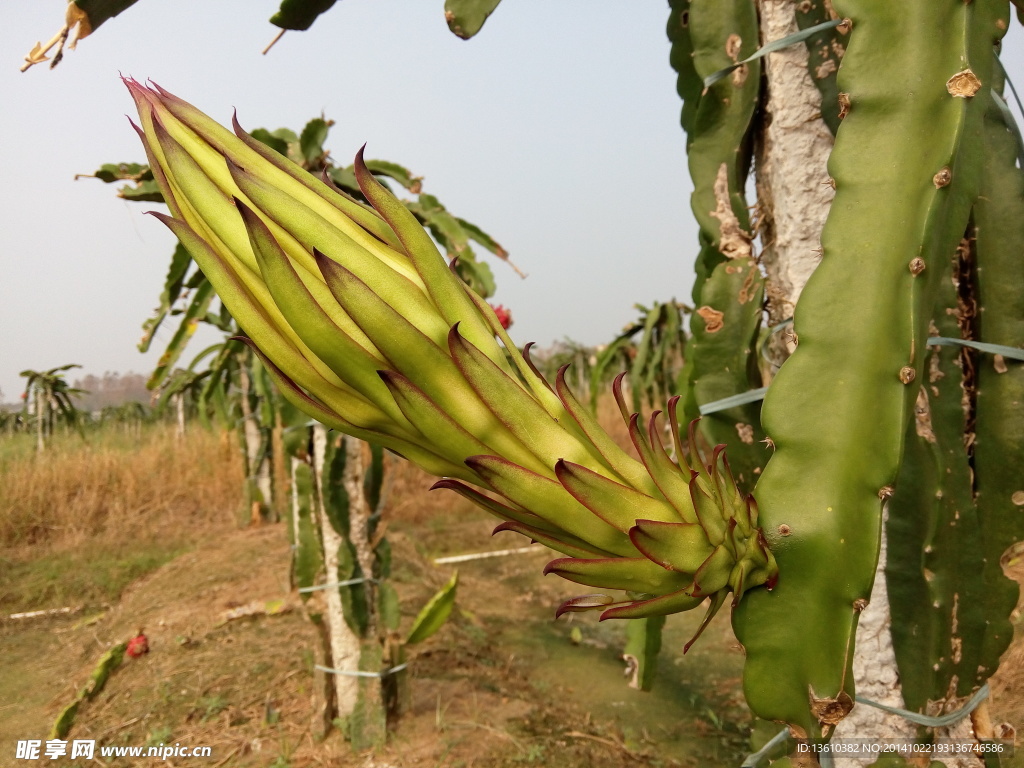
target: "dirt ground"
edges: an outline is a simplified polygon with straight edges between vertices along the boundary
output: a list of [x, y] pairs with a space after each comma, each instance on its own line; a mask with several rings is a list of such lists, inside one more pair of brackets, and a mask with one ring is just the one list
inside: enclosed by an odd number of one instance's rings
[[[317, 635], [288, 584], [290, 550], [282, 523], [244, 530], [226, 529], [131, 585], [116, 605], [52, 617], [0, 622], [0, 766], [49, 763], [12, 760], [18, 739], [45, 739], [53, 719], [83, 685], [106, 648], [144, 629], [152, 651], [126, 663], [112, 675], [102, 694], [81, 708], [69, 738], [132, 746], [170, 744], [212, 747], [212, 758], [120, 759], [97, 764], [116, 766], [349, 766], [365, 768], [552, 766], [738, 766], [748, 750], [751, 723], [740, 694], [741, 651], [731, 635], [726, 610], [684, 659], [680, 649], [700, 618], [687, 615], [669, 617], [655, 691], [645, 694], [627, 688], [623, 675], [621, 623], [598, 624], [591, 614], [553, 621], [553, 607], [572, 592], [571, 584], [541, 574], [549, 550], [461, 563], [457, 611], [436, 636], [411, 650], [411, 704], [381, 754], [354, 754], [336, 731], [324, 741], [315, 740], [312, 652]], [[393, 582], [400, 593], [405, 627], [427, 598], [450, 577], [452, 567], [432, 564], [437, 556], [524, 546], [527, 540], [510, 533], [491, 539], [492, 520], [459, 500], [447, 498], [426, 516], [397, 508], [387, 532], [395, 553]], [[993, 684], [994, 719], [1024, 724], [1024, 638], [1019, 637]], [[224, 613], [239, 606], [283, 600], [283, 612], [226, 621]]]
[[[749, 724], [738, 687], [742, 661], [724, 613], [684, 661], [679, 650], [699, 617], [676, 617], [667, 625], [659, 682], [652, 694], [628, 689], [619, 655], [623, 640], [621, 624], [598, 625], [591, 616], [553, 621], [553, 608], [572, 591], [569, 584], [540, 574], [551, 553], [545, 550], [460, 564], [459, 607], [451, 621], [434, 637], [411, 651], [411, 709], [401, 719], [387, 748], [380, 755], [354, 755], [336, 732], [321, 743], [313, 740], [312, 648], [318, 637], [288, 587], [289, 548], [282, 524], [225, 533], [182, 555], [132, 585], [109, 610], [0, 623], [4, 662], [0, 680], [0, 765], [8, 765], [18, 739], [45, 739], [52, 721], [85, 682], [105, 648], [144, 629], [151, 653], [127, 662], [112, 675], [101, 695], [81, 708], [69, 739], [96, 739], [106, 744], [212, 746], [213, 759], [152, 760], [153, 765], [310, 766], [499, 766], [737, 765], [745, 754]], [[434, 566], [432, 557], [524, 545], [528, 542], [513, 533], [490, 539], [491, 520], [458, 501], [446, 513], [404, 528], [399, 520], [389, 532], [405, 622], [409, 622], [426, 599], [449, 578], [452, 566]], [[286, 611], [224, 622], [225, 612], [240, 605], [285, 600]], [[147, 759], [115, 759], [110, 765], [146, 765]], [[573, 626], [583, 630], [579, 645], [569, 639]]]

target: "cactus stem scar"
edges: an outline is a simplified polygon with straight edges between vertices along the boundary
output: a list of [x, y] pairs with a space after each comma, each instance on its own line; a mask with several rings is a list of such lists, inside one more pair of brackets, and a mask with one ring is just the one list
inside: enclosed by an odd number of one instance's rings
[[921, 274], [926, 269], [926, 263], [921, 257], [916, 257], [909, 262], [909, 269], [912, 275], [916, 276]]
[[704, 320], [706, 327], [706, 332], [710, 334], [721, 330], [724, 325], [724, 313], [709, 306], [703, 306], [695, 311]]
[[905, 366], [900, 369], [899, 376], [901, 382], [905, 384], [910, 384], [916, 379], [916, 372], [914, 368], [910, 366]]
[[933, 184], [938, 189], [949, 185], [952, 179], [951, 171], [949, 167], [944, 167], [933, 176]]
[[813, 690], [810, 693], [810, 704], [811, 712], [822, 725], [836, 725], [853, 709], [854, 701], [845, 691], [841, 691], [835, 698], [819, 698], [815, 696]]
[[950, 95], [956, 98], [970, 98], [974, 96], [981, 87], [981, 82], [977, 76], [968, 68], [949, 78], [946, 84], [946, 88]]
[[839, 114], [839, 119], [844, 119], [848, 113], [851, 105], [850, 97], [848, 93], [839, 92], [838, 97], [838, 102], [840, 107]]
[[710, 216], [719, 220], [720, 224], [719, 250], [725, 256], [730, 259], [748, 258], [752, 256], [751, 238], [749, 234], [743, 230], [731, 204], [727, 164], [722, 162], [717, 173], [713, 188], [716, 206], [715, 210], [710, 212]]

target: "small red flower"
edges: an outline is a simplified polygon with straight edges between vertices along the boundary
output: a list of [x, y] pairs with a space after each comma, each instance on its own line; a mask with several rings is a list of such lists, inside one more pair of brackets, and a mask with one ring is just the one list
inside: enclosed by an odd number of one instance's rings
[[513, 321], [511, 311], [502, 305], [495, 305], [491, 304], [491, 306], [503, 328], [507, 330], [512, 325]]
[[137, 658], [149, 652], [148, 639], [141, 631], [137, 636], [131, 639], [128, 643], [126, 650], [126, 654], [132, 658]]

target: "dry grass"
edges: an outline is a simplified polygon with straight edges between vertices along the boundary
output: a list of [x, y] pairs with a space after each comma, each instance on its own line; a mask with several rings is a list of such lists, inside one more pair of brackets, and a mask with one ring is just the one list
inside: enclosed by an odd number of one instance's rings
[[0, 451], [0, 605], [9, 610], [28, 609], [78, 602], [101, 602], [115, 599], [128, 583], [184, 551], [203, 537], [233, 528], [241, 505], [242, 468], [235, 442], [229, 437], [194, 428], [180, 441], [169, 426], [154, 425], [134, 434], [112, 429], [91, 433], [87, 443], [74, 434], [57, 438], [43, 455], [37, 457], [30, 443], [7, 443]]
[[98, 537], [134, 538], [144, 531], [149, 533], [231, 521], [240, 502], [241, 466], [237, 450], [231, 438], [194, 428], [180, 442], [169, 427], [157, 425], [145, 429], [139, 437], [128, 437], [117, 432], [93, 433], [87, 443], [72, 435], [59, 440], [41, 456], [31, 452], [6, 457], [0, 465], [0, 547], [73, 544]]

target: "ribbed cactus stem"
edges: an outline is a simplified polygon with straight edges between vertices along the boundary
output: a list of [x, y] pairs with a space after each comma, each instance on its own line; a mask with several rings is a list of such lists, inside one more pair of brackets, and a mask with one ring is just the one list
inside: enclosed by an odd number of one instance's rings
[[756, 488], [765, 528], [779, 559], [780, 581], [776, 592], [753, 594], [734, 612], [734, 626], [748, 653], [743, 683], [748, 701], [757, 715], [786, 722], [810, 736], [828, 732], [853, 708], [854, 684], [851, 667], [858, 614], [870, 596], [877, 560], [882, 506], [900, 466], [906, 425], [912, 413], [935, 292], [935, 275], [962, 235], [977, 188], [978, 134], [989, 94], [995, 3], [923, 0], [895, 4], [882, 0], [835, 2], [836, 11], [853, 25], [839, 80], [849, 106], [828, 165], [837, 190], [822, 237], [824, 258], [805, 288], [794, 318], [799, 347], [774, 380], [763, 408], [763, 426], [777, 448]]
[[[695, 309], [678, 389], [685, 394], [684, 406], [688, 415], [697, 416], [701, 405], [761, 387], [756, 341], [762, 313], [763, 279], [756, 260], [745, 188], [752, 158], [751, 127], [759, 99], [761, 66], [758, 60], [743, 65], [708, 88], [702, 88], [702, 79], [747, 57], [759, 46], [755, 0], [693, 0], [673, 4], [668, 33], [673, 42], [672, 62], [679, 72], [679, 91], [686, 101], [681, 118], [688, 135], [688, 165], [695, 189], [690, 203], [701, 232], [693, 295]], [[729, 444], [736, 477], [744, 488], [751, 488], [766, 459], [757, 403], [710, 414], [701, 424], [701, 432], [710, 445]]]

